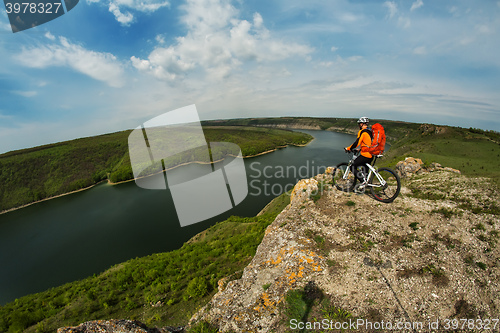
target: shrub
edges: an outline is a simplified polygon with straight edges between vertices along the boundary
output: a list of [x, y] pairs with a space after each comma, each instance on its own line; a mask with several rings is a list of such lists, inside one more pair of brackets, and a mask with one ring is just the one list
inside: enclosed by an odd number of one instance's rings
[[207, 283], [206, 283], [204, 278], [200, 277], [196, 277], [190, 281], [186, 290], [187, 295], [194, 298], [201, 298], [207, 294], [208, 288]]

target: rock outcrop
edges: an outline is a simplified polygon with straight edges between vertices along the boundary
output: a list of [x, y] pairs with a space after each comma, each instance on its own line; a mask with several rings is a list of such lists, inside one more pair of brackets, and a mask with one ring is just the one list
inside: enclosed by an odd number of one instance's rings
[[401, 161], [396, 164], [396, 170], [401, 178], [405, 178], [410, 177], [414, 175], [418, 175], [441, 170], [455, 173], [460, 174], [460, 170], [455, 169], [448, 167], [442, 167], [442, 165], [438, 163], [432, 162], [429, 166], [425, 167], [421, 159], [411, 157], [407, 157], [404, 161]]
[[[192, 318], [191, 322], [205, 320], [217, 325], [223, 331], [235, 330], [242, 331], [268, 332], [275, 324], [280, 315], [280, 307], [283, 303], [286, 292], [290, 289], [304, 284], [308, 279], [325, 270], [325, 257], [318, 253], [313, 241], [297, 231], [296, 224], [302, 222], [293, 220], [292, 216], [282, 213], [266, 231], [266, 234], [252, 262], [245, 268], [242, 278], [219, 287], [219, 291], [213, 298], [208, 305]], [[311, 194], [318, 190], [318, 181], [314, 179], [306, 179], [300, 181], [292, 191], [291, 204], [286, 210], [288, 212], [302, 210], [307, 211], [313, 203], [308, 199]]]
[[447, 132], [448, 131], [448, 127], [443, 126], [439, 126], [428, 124], [423, 124], [420, 126], [420, 130], [422, 134], [422, 135], [433, 134], [443, 134]]

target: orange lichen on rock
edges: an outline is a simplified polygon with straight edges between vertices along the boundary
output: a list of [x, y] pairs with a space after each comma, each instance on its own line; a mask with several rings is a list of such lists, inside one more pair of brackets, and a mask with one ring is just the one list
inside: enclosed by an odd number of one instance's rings
[[277, 227], [273, 227], [271, 224], [270, 226], [268, 226], [265, 230], [264, 234], [267, 235], [275, 230], [279, 229]]
[[292, 247], [290, 248], [281, 248], [279, 253], [276, 259], [271, 258], [271, 259], [264, 262], [267, 264], [271, 264], [276, 265], [282, 262], [283, 261], [283, 257], [288, 254], [293, 254], [294, 250], [294, 248]]
[[264, 292], [261, 297], [264, 301], [264, 306], [269, 307], [267, 306], [272, 306], [276, 303], [273, 301], [271, 301], [268, 293]]

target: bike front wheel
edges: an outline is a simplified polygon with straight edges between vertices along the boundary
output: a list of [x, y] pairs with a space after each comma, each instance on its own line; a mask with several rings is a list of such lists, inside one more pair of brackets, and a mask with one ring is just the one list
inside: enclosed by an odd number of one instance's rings
[[348, 170], [348, 163], [343, 162], [337, 165], [333, 174], [333, 180], [335, 185], [338, 190], [345, 191], [351, 191], [353, 188], [354, 176], [350, 170]]
[[395, 171], [389, 168], [381, 168], [377, 170], [378, 175], [374, 174], [371, 178], [369, 186], [370, 186], [372, 194], [376, 200], [386, 203], [390, 203], [399, 195], [401, 187], [401, 183], [400, 178]]

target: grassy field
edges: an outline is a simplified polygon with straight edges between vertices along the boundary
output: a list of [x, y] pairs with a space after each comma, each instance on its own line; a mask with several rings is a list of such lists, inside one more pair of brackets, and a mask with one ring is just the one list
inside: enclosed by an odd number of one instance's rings
[[496, 132], [468, 129], [453, 127], [441, 127], [436, 134], [436, 127], [432, 126], [426, 130], [422, 128], [417, 131], [410, 132], [401, 139], [393, 143], [387, 154], [387, 158], [385, 164], [393, 165], [404, 157], [409, 156], [421, 158], [426, 166], [433, 162], [437, 162], [445, 166], [454, 168], [460, 170], [464, 175], [471, 176], [478, 176], [491, 178], [497, 182], [500, 180], [500, 169], [497, 164], [500, 159], [500, 134]]
[[[129, 180], [133, 178], [128, 149], [128, 137], [131, 131], [125, 131], [104, 135], [80, 139], [0, 154], [0, 211], [6, 210], [58, 195], [85, 188], [107, 179], [113, 182]], [[262, 128], [236, 127], [208, 127], [204, 130], [207, 142], [231, 142], [240, 146], [243, 156], [249, 156], [265, 152], [287, 144], [298, 145], [304, 145], [312, 139], [309, 135], [285, 130]], [[185, 162], [181, 157], [176, 162], [166, 166], [171, 167]]]

